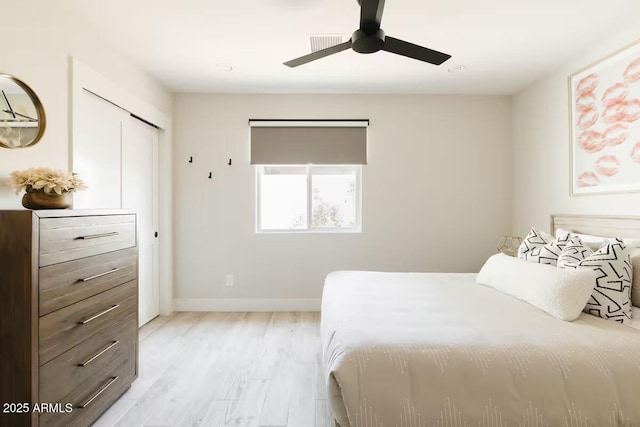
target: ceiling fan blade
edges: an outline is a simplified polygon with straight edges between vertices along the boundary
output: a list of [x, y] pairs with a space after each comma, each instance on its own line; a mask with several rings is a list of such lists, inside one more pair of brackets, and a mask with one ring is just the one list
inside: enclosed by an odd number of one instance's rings
[[352, 41], [350, 40], [328, 48], [323, 49], [301, 57], [285, 62], [284, 65], [291, 67], [296, 67], [325, 57], [351, 48]]
[[440, 52], [417, 45], [401, 40], [392, 37], [386, 36], [383, 48], [381, 49], [386, 51], [407, 57], [430, 63], [435, 65], [439, 65], [451, 58], [451, 55]]
[[360, 0], [361, 9], [360, 28], [366, 32], [375, 32], [380, 28], [385, 0]]

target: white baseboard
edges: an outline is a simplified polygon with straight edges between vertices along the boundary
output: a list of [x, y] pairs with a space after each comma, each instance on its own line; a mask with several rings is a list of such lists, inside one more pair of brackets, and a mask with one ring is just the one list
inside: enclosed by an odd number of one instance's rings
[[288, 311], [300, 311], [315, 312], [320, 311], [321, 299], [233, 299], [179, 298], [174, 300], [174, 308], [176, 311], [235, 312], [268, 312], [275, 311], [279, 312]]

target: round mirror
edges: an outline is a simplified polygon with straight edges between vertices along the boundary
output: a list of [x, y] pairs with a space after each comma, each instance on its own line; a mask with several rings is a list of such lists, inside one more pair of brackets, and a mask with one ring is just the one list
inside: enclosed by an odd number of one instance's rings
[[0, 147], [9, 148], [23, 148], [31, 146], [37, 143], [44, 133], [46, 121], [43, 106], [35, 93], [24, 83], [11, 75], [0, 74]]

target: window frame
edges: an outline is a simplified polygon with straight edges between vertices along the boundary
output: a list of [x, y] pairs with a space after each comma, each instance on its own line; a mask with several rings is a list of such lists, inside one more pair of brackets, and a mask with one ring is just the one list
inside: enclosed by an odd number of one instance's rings
[[[255, 217], [255, 234], [339, 234], [362, 233], [362, 165], [358, 164], [320, 165], [311, 164], [301, 165], [284, 164], [282, 165], [255, 165], [255, 209], [254, 213]], [[291, 167], [306, 168], [306, 195], [307, 217], [307, 228], [301, 229], [261, 229], [261, 179], [266, 167], [275, 168], [282, 168]], [[352, 168], [355, 173], [356, 180], [355, 215], [355, 226], [348, 228], [311, 227], [311, 221], [313, 212], [312, 207], [312, 172], [314, 168], [324, 168], [334, 167], [338, 168], [343, 167], [347, 167]]]

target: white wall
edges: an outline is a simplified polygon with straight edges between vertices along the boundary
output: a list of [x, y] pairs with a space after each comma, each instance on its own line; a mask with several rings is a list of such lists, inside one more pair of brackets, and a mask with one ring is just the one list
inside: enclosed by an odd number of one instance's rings
[[568, 76], [573, 73], [626, 46], [640, 38], [640, 26], [636, 25], [611, 36], [606, 40], [570, 61], [561, 70], [527, 88], [513, 97], [513, 178], [512, 217], [513, 233], [523, 236], [533, 224], [545, 230], [549, 228], [551, 214], [558, 213], [620, 215], [640, 215], [640, 193], [630, 194], [579, 196], [570, 197], [570, 168], [569, 121]]
[[[3, 47], [0, 51], [0, 72], [14, 75], [24, 81], [37, 93], [45, 108], [47, 119], [47, 128], [43, 138], [37, 145], [26, 149], [9, 150], [0, 148], [0, 209], [21, 209], [21, 196], [16, 196], [9, 186], [6, 178], [11, 171], [36, 166], [45, 166], [67, 170], [70, 166], [70, 142], [71, 56], [103, 76], [126, 94], [134, 105], [149, 104], [169, 118], [172, 113], [173, 96], [163, 86], [117, 52], [77, 19], [64, 3], [38, 0], [21, 0], [12, 2], [4, 2], [2, 6], [3, 21], [0, 30]], [[172, 226], [171, 127], [170, 122], [162, 123], [167, 131], [163, 138], [160, 156], [160, 166], [163, 173], [160, 177], [160, 186], [164, 190], [160, 197], [161, 275], [161, 312], [166, 315], [172, 311]]]
[[[495, 252], [496, 241], [510, 229], [511, 131], [510, 101], [508, 97], [332, 95], [229, 95], [177, 94], [174, 101], [174, 165], [175, 271], [178, 308], [261, 308], [261, 303], [244, 299], [291, 299], [314, 300], [320, 298], [326, 273], [341, 269], [366, 269], [392, 271], [438, 271], [461, 272], [477, 271], [488, 256]], [[363, 234], [254, 234], [255, 172], [249, 161], [249, 118], [369, 118], [369, 164], [363, 167]], [[236, 285], [231, 288], [223, 287], [224, 274], [234, 274]], [[301, 308], [299, 304], [279, 305], [285, 308]], [[318, 302], [304, 300], [308, 308]], [[209, 171], [213, 172], [214, 180], [206, 179]], [[228, 158], [233, 158], [233, 166], [227, 166]], [[190, 156], [194, 158], [194, 164], [187, 163]]]
[[30, 0], [3, 2], [2, 9], [3, 22], [0, 28], [0, 36], [3, 41], [0, 51], [0, 72], [15, 75], [24, 81], [38, 94], [45, 108], [47, 117], [47, 128], [43, 139], [34, 147], [17, 150], [0, 149], [0, 209], [21, 208], [20, 199], [7, 186], [6, 178], [11, 171], [36, 166], [45, 166], [63, 169], [69, 168], [69, 140], [70, 56], [75, 57], [133, 95], [149, 103], [170, 116], [172, 108], [172, 95], [156, 81], [113, 50], [89, 28], [80, 23], [62, 2]]

